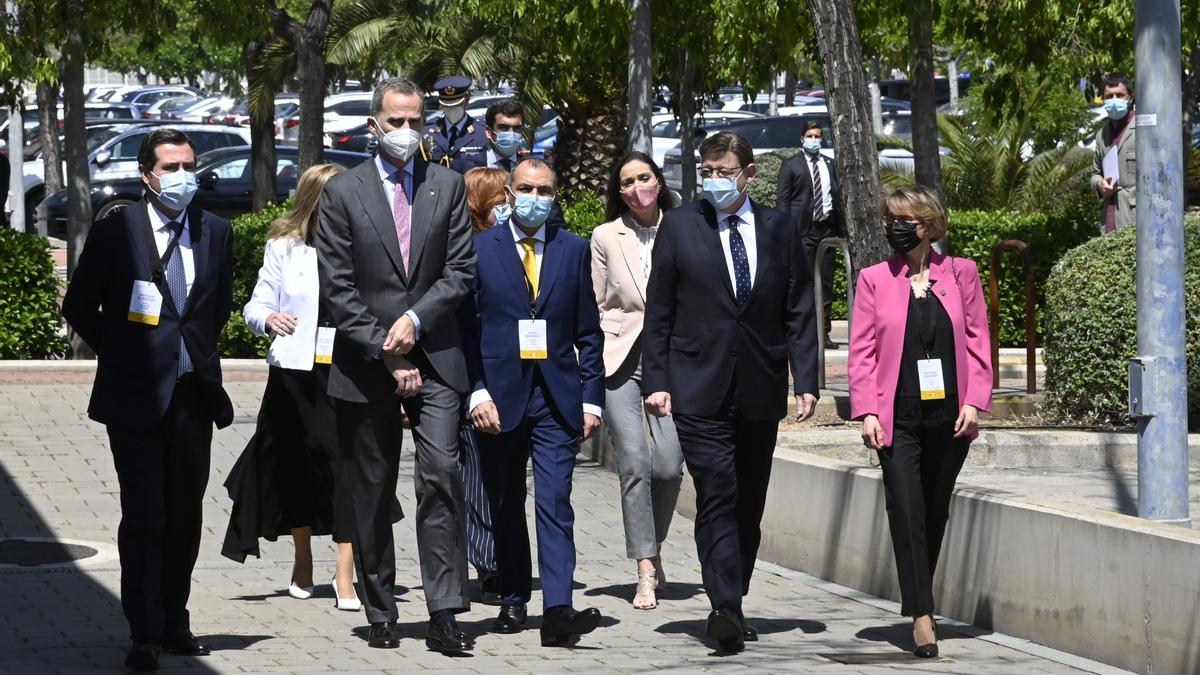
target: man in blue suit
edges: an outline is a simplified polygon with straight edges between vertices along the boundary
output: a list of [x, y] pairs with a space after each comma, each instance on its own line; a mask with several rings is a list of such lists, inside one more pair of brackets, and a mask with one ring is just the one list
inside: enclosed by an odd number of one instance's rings
[[556, 189], [555, 175], [543, 161], [531, 158], [520, 162], [509, 176], [508, 192], [513, 211], [509, 224], [475, 235], [478, 264], [473, 297], [464, 305], [464, 348], [473, 392], [467, 404], [478, 435], [483, 465], [483, 477], [495, 524], [497, 561], [501, 580], [502, 607], [492, 631], [517, 634], [523, 628], [532, 591], [531, 560], [525, 510], [527, 460], [533, 459], [539, 564], [544, 611], [540, 638], [544, 646], [559, 645], [597, 628], [601, 615], [597, 609], [574, 610], [571, 595], [576, 556], [573, 540], [574, 515], [570, 502], [573, 469], [580, 439], [590, 437], [599, 427], [604, 397], [602, 353], [603, 340], [591, 282], [588, 242], [548, 220]]

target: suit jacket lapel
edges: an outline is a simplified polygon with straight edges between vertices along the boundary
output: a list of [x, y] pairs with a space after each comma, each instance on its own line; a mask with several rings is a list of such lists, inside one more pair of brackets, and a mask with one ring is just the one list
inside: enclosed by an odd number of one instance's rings
[[206, 228], [203, 222], [203, 211], [197, 207], [189, 208], [187, 213], [188, 225], [191, 242], [194, 270], [194, 278], [192, 287], [189, 293], [184, 313], [188, 313], [201, 289], [201, 282], [209, 262], [209, 239], [206, 235]]
[[432, 228], [432, 219], [431, 214], [435, 212], [439, 196], [439, 187], [435, 182], [427, 180], [428, 163], [419, 159], [414, 162], [412, 205], [410, 212], [411, 235], [409, 272], [414, 277], [426, 241]]
[[558, 271], [562, 262], [561, 240], [557, 239], [560, 227], [547, 225], [545, 232], [546, 242], [544, 247], [539, 275], [539, 288], [536, 306], [538, 311], [545, 305], [559, 275]]
[[495, 227], [488, 231], [488, 235], [492, 237], [499, 263], [512, 285], [515, 294], [525, 303], [529, 303], [529, 292], [525, 280], [523, 264], [517, 253], [510, 225]]
[[359, 183], [357, 190], [360, 201], [384, 248], [401, 278], [407, 283], [407, 275], [404, 268], [395, 227], [395, 222], [376, 168], [375, 159], [370, 159], [359, 166], [356, 170]]
[[147, 211], [148, 202], [143, 199], [127, 208], [123, 211], [128, 238], [133, 250], [135, 260], [134, 264], [136, 268], [135, 278], [139, 280], [149, 280], [151, 271], [148, 263], [150, 252], [148, 248], [147, 236], [151, 227]]
[[622, 220], [625, 227], [617, 231], [619, 248], [628, 270], [644, 303], [645, 299], [646, 285], [639, 249], [639, 240], [635, 230], [636, 225], [630, 224], [630, 218], [627, 214]]
[[929, 278], [933, 282], [932, 291], [943, 306], [953, 326], [957, 327], [964, 324], [964, 320], [960, 290], [954, 275], [949, 257], [932, 251], [930, 255]]
[[745, 305], [748, 306], [762, 284], [767, 270], [771, 268], [769, 264], [772, 251], [771, 228], [764, 213], [758, 205], [752, 202], [752, 208], [755, 218], [755, 241], [757, 255], [755, 275], [753, 281], [750, 296]]
[[716, 210], [706, 201], [701, 205], [702, 213], [702, 220], [697, 223], [700, 236], [706, 243], [714, 260], [715, 265], [731, 300], [736, 304], [736, 295], [729, 275], [723, 248], [719, 236]]

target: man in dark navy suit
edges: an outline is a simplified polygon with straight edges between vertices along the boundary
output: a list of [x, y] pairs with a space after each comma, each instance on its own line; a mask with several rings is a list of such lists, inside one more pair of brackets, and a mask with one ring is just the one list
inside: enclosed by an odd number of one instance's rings
[[459, 162], [467, 162], [471, 167], [484, 156], [488, 147], [488, 141], [482, 125], [466, 112], [471, 82], [470, 78], [459, 75], [444, 78], [435, 83], [442, 115], [432, 123], [425, 127], [421, 147], [425, 160], [452, 168]]
[[485, 133], [488, 141], [485, 154], [463, 154], [451, 164], [451, 168], [464, 174], [472, 168], [481, 167], [495, 168], [510, 172], [528, 151], [524, 149], [524, 108], [518, 100], [511, 98], [492, 103], [487, 109], [485, 116]]
[[509, 223], [474, 236], [478, 262], [474, 293], [462, 310], [464, 349], [473, 390], [467, 406], [478, 434], [484, 482], [493, 515], [502, 604], [493, 632], [514, 633], [522, 631], [532, 590], [532, 566], [525, 512], [527, 462], [533, 460], [540, 577], [543, 594], [542, 645], [560, 645], [599, 626], [598, 609], [574, 610], [571, 597], [576, 555], [573, 539], [574, 514], [570, 502], [573, 469], [580, 439], [590, 437], [599, 427], [604, 399], [602, 352], [603, 340], [590, 277], [590, 251], [586, 241], [548, 220], [555, 194], [555, 175], [543, 161], [531, 158], [521, 161], [510, 175], [508, 189], [513, 212]]
[[728, 652], [742, 651], [745, 640], [757, 640], [757, 633], [743, 620], [742, 597], [747, 594], [760, 540], [760, 527], [779, 422], [787, 413], [788, 365], [793, 377], [798, 421], [810, 417], [816, 404], [816, 338], [810, 277], [796, 225], [789, 215], [751, 202], [746, 190], [756, 174], [752, 148], [742, 137], [723, 131], [707, 138], [699, 147], [705, 201], [666, 211], [654, 245], [643, 336], [643, 392], [649, 412], [661, 416], [673, 414], [684, 456], [697, 491], [696, 540], [704, 585], [712, 607], [706, 634]]
[[233, 409], [223, 387], [217, 339], [232, 310], [232, 231], [227, 221], [189, 205], [196, 188], [194, 144], [183, 132], [163, 127], [146, 135], [138, 156], [146, 198], [93, 225], [63, 302], [63, 317], [97, 354], [97, 369], [88, 416], [106, 425], [120, 486], [122, 515], [117, 538], [121, 564], [121, 596], [133, 643], [125, 664], [136, 671], [157, 670], [160, 651], [193, 656], [210, 653], [191, 633], [187, 603], [202, 530], [202, 501], [208, 478], [213, 425], [222, 428], [232, 423]]

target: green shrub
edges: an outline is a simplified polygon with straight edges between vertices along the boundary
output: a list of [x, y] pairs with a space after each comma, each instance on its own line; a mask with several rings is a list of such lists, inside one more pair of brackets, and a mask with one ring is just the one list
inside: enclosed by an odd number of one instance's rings
[[250, 298], [257, 280], [257, 274], [262, 262], [267, 232], [272, 222], [291, 207], [291, 199], [280, 205], [271, 205], [260, 211], [241, 216], [232, 220], [234, 265], [233, 280], [233, 314], [224, 328], [220, 340], [221, 356], [237, 358], [264, 358], [270, 343], [269, 339], [256, 336], [245, 323], [241, 311]]
[[61, 321], [58, 299], [60, 284], [55, 272], [48, 241], [36, 235], [21, 233], [5, 227], [0, 229], [0, 326], [0, 359], [38, 359], [62, 357], [66, 350], [66, 341], [60, 333]]
[[[1052, 271], [1046, 289], [1046, 333], [1044, 357], [1046, 368], [1045, 408], [1048, 413], [1064, 421], [1107, 424], [1127, 423], [1127, 361], [1136, 355], [1136, 227], [1128, 227], [1103, 237], [1096, 237], [1066, 253]], [[1200, 425], [1200, 217], [1190, 217], [1185, 224], [1185, 278], [1187, 383], [1190, 427]]]
[[584, 192], [580, 192], [561, 203], [565, 222], [570, 231], [588, 240], [593, 230], [604, 222], [605, 206], [604, 200], [597, 195]]

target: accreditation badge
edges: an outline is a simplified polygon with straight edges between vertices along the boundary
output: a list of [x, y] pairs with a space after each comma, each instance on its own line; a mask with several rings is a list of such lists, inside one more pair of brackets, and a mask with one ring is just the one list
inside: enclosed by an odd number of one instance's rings
[[520, 357], [524, 360], [543, 360], [548, 358], [548, 352], [547, 321], [539, 319], [518, 320]]
[[945, 387], [941, 359], [924, 359], [917, 362], [921, 400], [934, 400], [945, 399]]
[[159, 322], [163, 297], [158, 287], [153, 283], [148, 281], [134, 280], [128, 316], [129, 321], [151, 326], [157, 326]]
[[316, 338], [316, 345], [314, 357], [314, 362], [320, 364], [331, 364], [336, 330], [334, 327], [318, 327]]

